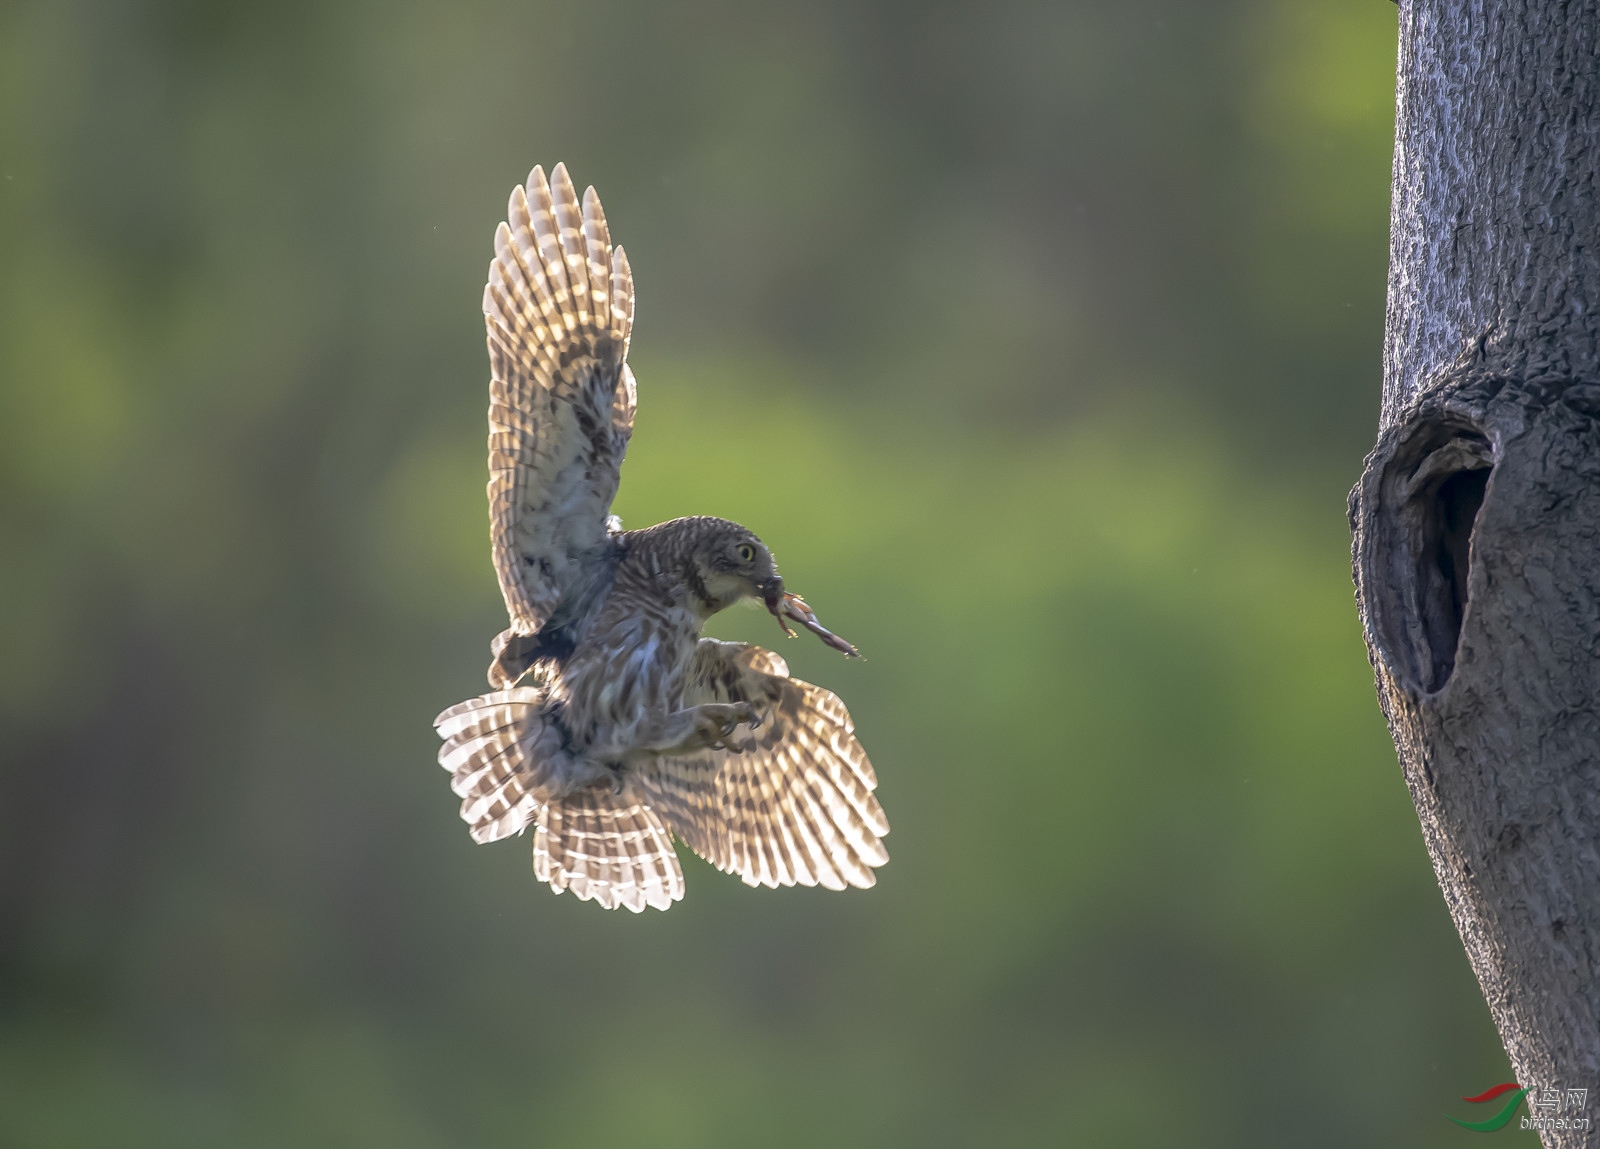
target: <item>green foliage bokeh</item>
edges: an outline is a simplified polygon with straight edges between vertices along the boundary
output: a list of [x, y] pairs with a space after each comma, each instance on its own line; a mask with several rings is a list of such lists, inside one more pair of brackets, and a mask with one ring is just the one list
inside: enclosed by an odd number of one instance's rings
[[[0, 1143], [55, 1146], [1442, 1145], [1464, 1137], [1441, 1113], [1509, 1072], [1437, 891], [1374, 699], [1351, 596], [1342, 499], [1372, 434], [1383, 304], [1395, 27], [1389, 4], [1262, 0], [1049, 5], [508, 3], [232, 6], [103, 0], [0, 8], [0, 1137]], [[477, 691], [501, 610], [489, 565], [484, 506], [481, 280], [506, 193], [535, 161], [599, 186], [637, 277], [640, 414], [617, 509], [630, 526], [694, 512], [739, 518], [773, 546], [788, 581], [868, 657], [848, 664], [806, 636], [785, 643], [762, 611], [729, 611], [713, 631], [765, 643], [847, 700], [880, 776], [892, 858], [872, 892], [752, 891], [685, 855], [688, 897], [668, 914], [609, 914], [536, 885], [525, 840], [474, 848], [434, 759], [433, 713]]]

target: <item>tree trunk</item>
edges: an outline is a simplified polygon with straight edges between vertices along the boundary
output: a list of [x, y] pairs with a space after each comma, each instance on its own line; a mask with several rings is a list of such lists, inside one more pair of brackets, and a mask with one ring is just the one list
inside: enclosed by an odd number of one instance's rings
[[[1600, 1125], [1600, 229], [1595, 200], [1600, 178], [1600, 0], [1401, 0], [1390, 271], [1380, 434], [1350, 501], [1358, 603], [1378, 688], [1436, 875], [1521, 1085], [1538, 1089], [1589, 1088], [1589, 1123]], [[1594, 1132], [1543, 1131], [1546, 1146], [1600, 1144]], [[1462, 1082], [1463, 1094], [1490, 1083]]]

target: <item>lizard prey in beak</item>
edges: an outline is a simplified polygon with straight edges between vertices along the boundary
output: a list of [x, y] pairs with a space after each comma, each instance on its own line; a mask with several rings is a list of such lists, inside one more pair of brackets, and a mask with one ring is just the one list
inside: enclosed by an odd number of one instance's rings
[[800, 596], [784, 591], [781, 578], [775, 575], [763, 588], [763, 596], [765, 605], [778, 621], [786, 636], [793, 637], [795, 633], [789, 626], [787, 620], [792, 620], [818, 636], [828, 646], [843, 653], [848, 657], [860, 658], [859, 651], [850, 643], [822, 626], [814, 613]]

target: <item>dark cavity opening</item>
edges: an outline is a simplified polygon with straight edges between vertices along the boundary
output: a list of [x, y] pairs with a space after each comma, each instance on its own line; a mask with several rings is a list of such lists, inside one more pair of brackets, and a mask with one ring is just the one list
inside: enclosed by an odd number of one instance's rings
[[1378, 507], [1360, 541], [1364, 591], [1369, 600], [1377, 645], [1390, 670], [1413, 691], [1428, 695], [1444, 688], [1455, 668], [1467, 614], [1475, 522], [1489, 492], [1495, 452], [1484, 430], [1462, 416], [1450, 413], [1421, 417], [1394, 448], [1378, 482]]
[[1468, 595], [1470, 544], [1475, 519], [1482, 504], [1491, 469], [1485, 466], [1455, 471], [1419, 490], [1417, 568], [1418, 614], [1429, 659], [1423, 667], [1426, 689], [1431, 692], [1441, 689], [1453, 672]]

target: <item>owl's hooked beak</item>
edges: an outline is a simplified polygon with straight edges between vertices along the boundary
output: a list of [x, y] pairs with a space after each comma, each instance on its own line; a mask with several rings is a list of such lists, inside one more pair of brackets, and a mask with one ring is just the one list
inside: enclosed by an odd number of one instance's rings
[[787, 620], [793, 620], [815, 634], [828, 646], [843, 653], [848, 657], [860, 658], [859, 651], [850, 643], [823, 627], [814, 613], [800, 596], [783, 591], [782, 579], [776, 575], [763, 586], [763, 597], [766, 606], [778, 621], [786, 636], [793, 637], [795, 632], [789, 627]]

